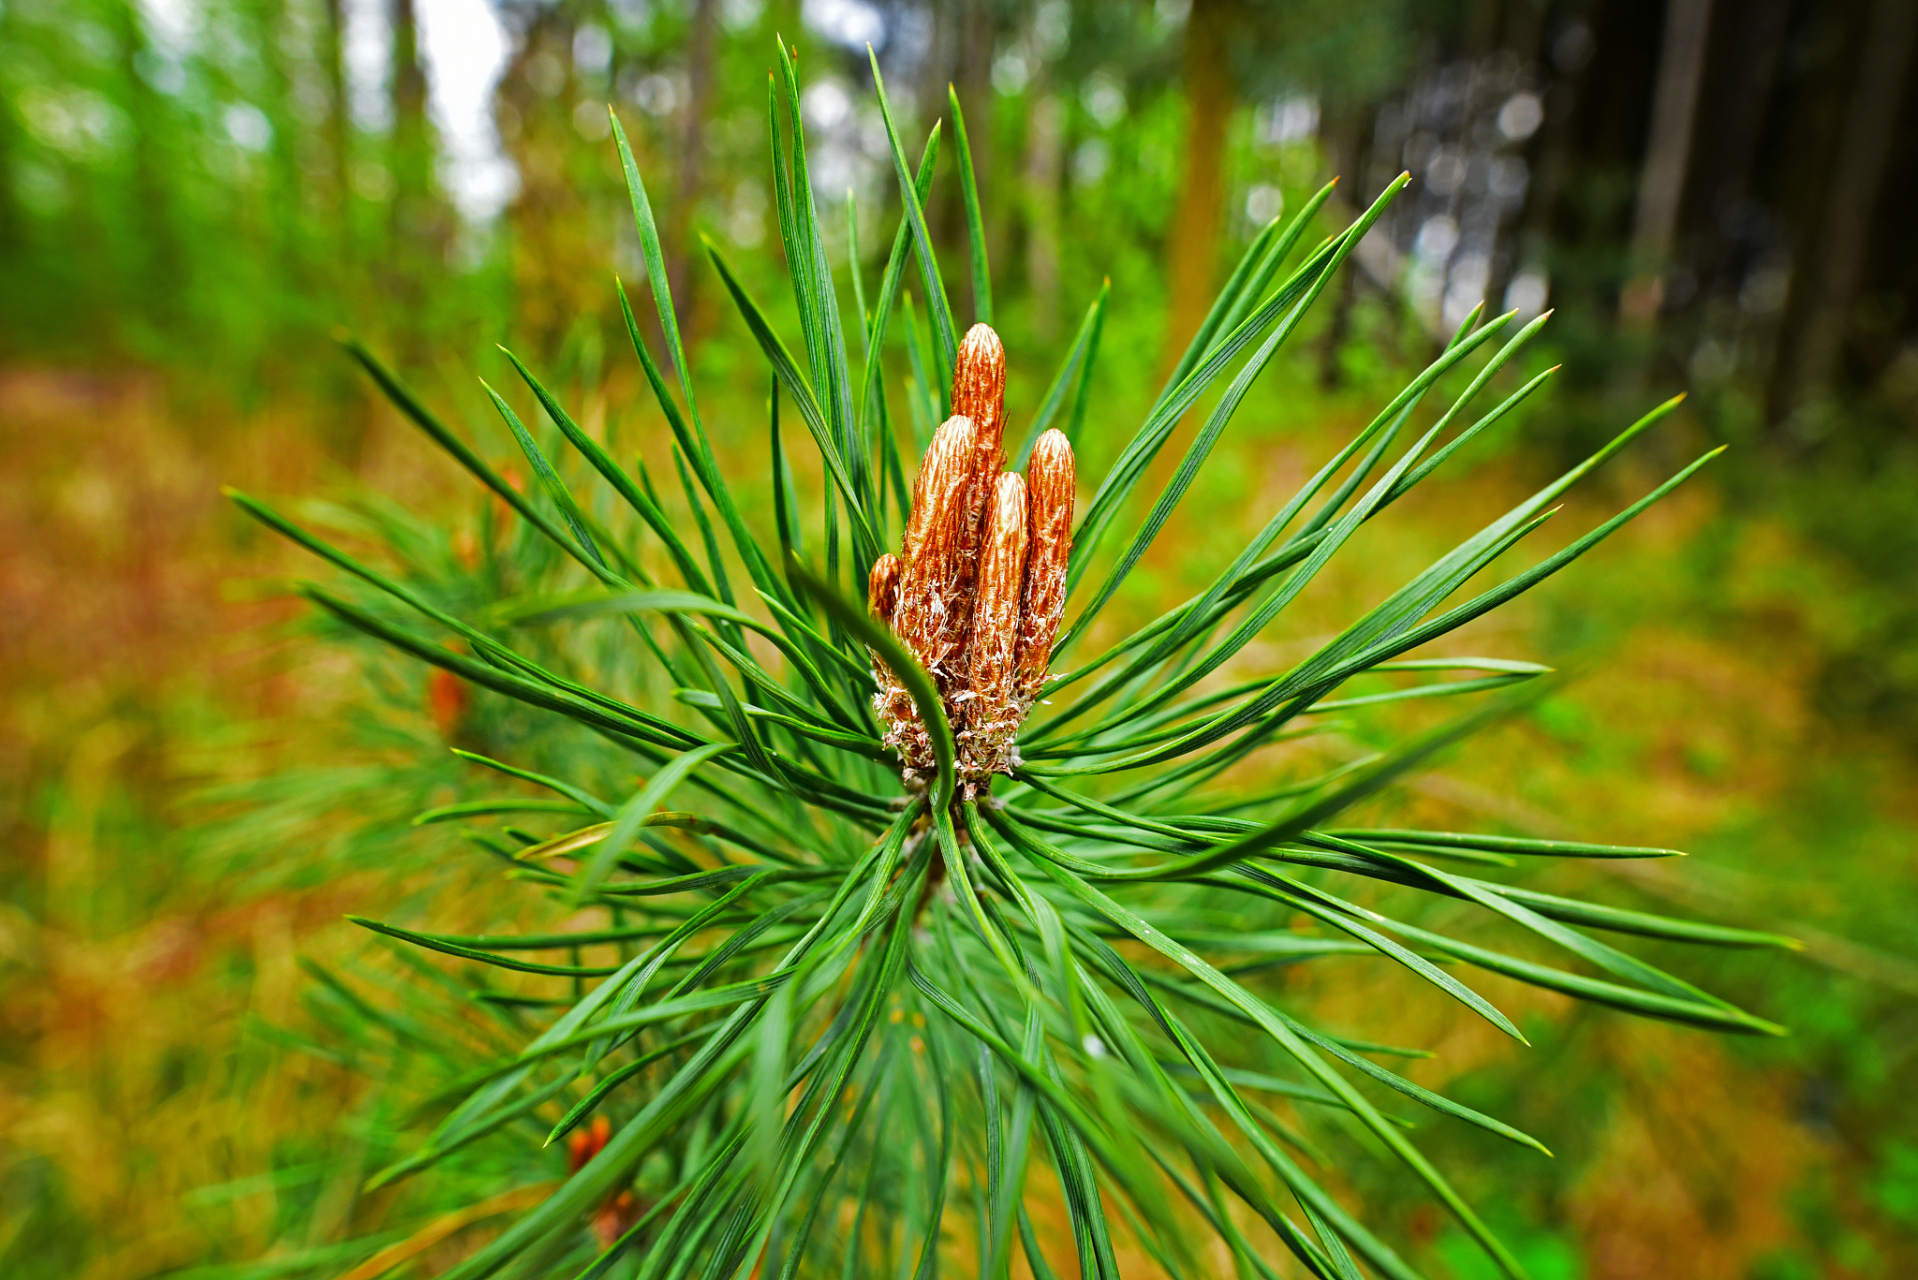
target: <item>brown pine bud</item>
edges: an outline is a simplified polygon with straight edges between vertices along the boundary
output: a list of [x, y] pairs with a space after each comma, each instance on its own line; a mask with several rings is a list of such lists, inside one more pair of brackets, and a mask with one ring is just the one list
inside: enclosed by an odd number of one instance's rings
[[1071, 550], [1076, 478], [1075, 463], [1070, 443], [1057, 429], [1045, 432], [1036, 443], [1029, 462], [1026, 482], [1030, 547], [1027, 557], [1020, 636], [1015, 657], [1015, 694], [1022, 709], [1029, 708], [1043, 690], [1065, 603], [1067, 566]]
[[1028, 551], [1028, 503], [1025, 481], [1009, 471], [998, 476], [987, 509], [976, 583], [973, 617], [966, 653], [964, 701], [959, 709], [966, 725], [960, 751], [962, 771], [969, 781], [986, 779], [990, 774], [1010, 772], [1012, 751], [1024, 708], [1015, 703], [1015, 658], [1022, 631], [1023, 588]]
[[1004, 463], [1002, 446], [1004, 430], [1003, 402], [1006, 377], [1006, 360], [1003, 346], [995, 330], [983, 323], [971, 327], [957, 348], [951, 397], [954, 412], [972, 419], [976, 431], [972, 467], [973, 485], [969, 500], [970, 517], [964, 551], [968, 565], [976, 565], [986, 508]]
[[898, 556], [886, 552], [873, 563], [869, 576], [868, 604], [871, 614], [889, 627], [896, 608], [902, 564]]
[[[954, 415], [936, 431], [917, 480], [904, 538], [904, 552], [891, 628], [933, 678], [943, 697], [954, 688], [971, 612], [971, 564], [964, 554], [974, 437], [971, 421]], [[888, 728], [884, 741], [899, 751], [908, 776], [931, 767], [933, 760], [929, 737], [913, 703], [896, 682], [883, 679], [875, 706]]]
[[[984, 791], [994, 773], [1010, 773], [1018, 763], [1017, 734], [1026, 714], [1043, 688], [1063, 609], [1075, 500], [1075, 470], [1071, 447], [1061, 432], [1049, 431], [1037, 442], [1027, 477], [1002, 472], [1005, 353], [997, 335], [983, 323], [970, 329], [957, 351], [952, 392], [954, 415], [936, 431], [915, 484], [900, 555], [879, 557], [868, 576], [868, 604], [932, 676], [957, 742], [959, 778], [969, 796]], [[933, 768], [930, 737], [916, 704], [875, 653], [875, 710], [885, 730], [884, 741], [899, 752], [905, 780], [910, 784]]]
[[1001, 341], [991, 326], [980, 322], [969, 330], [957, 347], [951, 396], [952, 413], [970, 418], [976, 429], [975, 455], [984, 466], [978, 473], [984, 475], [988, 488], [993, 483], [1001, 468], [1000, 454], [1004, 431], [1003, 405], [1006, 376], [1006, 356]]

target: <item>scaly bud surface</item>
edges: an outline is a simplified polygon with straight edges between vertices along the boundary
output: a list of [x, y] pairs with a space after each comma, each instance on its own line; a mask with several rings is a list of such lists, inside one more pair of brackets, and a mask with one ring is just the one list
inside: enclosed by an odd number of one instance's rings
[[935, 433], [915, 488], [914, 503], [906, 534], [906, 554], [894, 619], [894, 630], [944, 690], [956, 675], [956, 665], [969, 625], [973, 560], [966, 555], [965, 532], [971, 478], [969, 470], [976, 432], [967, 417], [953, 416]]
[[1023, 715], [1042, 692], [1063, 612], [1075, 505], [1076, 464], [1069, 440], [1057, 429], [1045, 432], [1035, 444], [1028, 467], [1027, 486], [1030, 549], [1027, 560], [1022, 611], [1022, 627], [1016, 658], [1015, 692]]
[[975, 441], [976, 456], [983, 464], [988, 487], [1000, 471], [1004, 429], [1003, 405], [1006, 376], [1006, 357], [1001, 341], [991, 326], [980, 322], [970, 329], [959, 344], [956, 352], [951, 400], [953, 413], [971, 419], [978, 434]]
[[[895, 634], [933, 678], [944, 699], [950, 699], [958, 678], [957, 668], [970, 620], [972, 565], [965, 548], [975, 431], [969, 419], [954, 415], [935, 434], [915, 484], [912, 506], [904, 535], [904, 549], [891, 625]], [[909, 778], [933, 767], [930, 739], [916, 708], [895, 681], [884, 680], [874, 707], [889, 726], [884, 741], [899, 751]]]
[[939, 522], [953, 519], [952, 494], [963, 493], [971, 478], [971, 463], [976, 433], [971, 419], [956, 413], [936, 431], [915, 481], [911, 507], [903, 538], [902, 556], [908, 575]]
[[951, 397], [952, 412], [970, 418], [976, 430], [971, 468], [972, 482], [968, 500], [969, 514], [964, 550], [969, 563], [976, 563], [988, 502], [1003, 467], [1004, 399], [1006, 360], [1002, 342], [990, 325], [976, 323], [959, 343], [955, 356]]
[[999, 475], [988, 503], [978, 569], [972, 625], [965, 660], [966, 700], [958, 707], [965, 726], [959, 748], [962, 772], [970, 794], [974, 779], [984, 779], [995, 773], [1009, 773], [1015, 760], [1016, 735], [1025, 709], [1015, 701], [1015, 655], [1022, 631], [1021, 613], [1028, 546], [1026, 482], [1010, 472]]
[[896, 609], [900, 580], [903, 566], [899, 556], [886, 552], [875, 561], [869, 575], [868, 603], [870, 612], [883, 623], [890, 626]]

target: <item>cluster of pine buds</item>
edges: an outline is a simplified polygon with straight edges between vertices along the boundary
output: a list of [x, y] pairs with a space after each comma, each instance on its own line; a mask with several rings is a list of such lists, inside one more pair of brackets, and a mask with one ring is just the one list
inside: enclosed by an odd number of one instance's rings
[[[933, 677], [955, 735], [960, 779], [968, 797], [987, 789], [993, 773], [1009, 774], [1017, 763], [1017, 732], [1044, 685], [1063, 610], [1075, 494], [1075, 465], [1070, 443], [1062, 432], [1050, 429], [1035, 443], [1025, 477], [1003, 469], [1005, 353], [992, 327], [977, 323], [958, 346], [951, 400], [953, 413], [935, 433], [919, 472], [899, 555], [885, 554], [872, 565], [868, 605]], [[885, 743], [898, 751], [907, 782], [930, 775], [934, 764], [930, 738], [914, 703], [893, 673], [875, 658], [875, 709], [885, 729]]]

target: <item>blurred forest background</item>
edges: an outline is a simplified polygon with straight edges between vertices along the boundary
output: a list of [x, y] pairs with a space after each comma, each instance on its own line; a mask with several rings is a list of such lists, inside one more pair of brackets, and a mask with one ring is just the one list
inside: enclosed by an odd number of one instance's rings
[[[1242, 484], [1200, 493], [1207, 520], [1259, 524], [1257, 476], [1354, 416], [1477, 304], [1557, 315], [1544, 338], [1564, 374], [1507, 448], [1415, 510], [1432, 539], [1678, 389], [1691, 393], [1670, 458], [1705, 440], [1735, 445], [1710, 476], [1543, 593], [1500, 637], [1513, 657], [1586, 660], [1592, 671], [1482, 753], [1419, 780], [1420, 801], [1481, 826], [1690, 848], [1687, 864], [1616, 880], [1616, 897], [1667, 902], [1806, 939], [1803, 956], [1706, 958], [1708, 984], [1795, 1031], [1783, 1042], [1736, 1042], [1552, 1004], [1527, 1013], [1535, 1052], [1505, 1052], [1435, 1011], [1393, 1010], [1360, 991], [1301, 991], [1443, 1050], [1422, 1076], [1545, 1137], [1555, 1162], [1446, 1132], [1431, 1139], [1547, 1280], [1689, 1276], [1757, 1280], [1918, 1275], [1918, 413], [1918, 1], [1886, 0], [609, 0], [0, 0], [0, 1271], [12, 1276], [242, 1275], [228, 1264], [329, 1241], [372, 1211], [328, 1161], [362, 1132], [361, 1084], [293, 1045], [314, 986], [297, 959], [351, 955], [343, 912], [377, 907], [423, 855], [403, 810], [327, 815], [340, 790], [284, 788], [276, 826], [222, 827], [230, 796], [323, 763], [366, 771], [442, 742], [424, 678], [372, 701], [348, 660], [303, 632], [280, 584], [312, 569], [222, 509], [222, 481], [277, 495], [387, 493], [429, 516], [472, 503], [340, 355], [330, 334], [347, 325], [504, 458], [474, 386], [506, 340], [646, 447], [662, 432], [627, 359], [609, 275], [641, 275], [604, 109], [624, 119], [667, 225], [668, 268], [700, 370], [756, 414], [764, 373], [695, 249], [708, 234], [777, 297], [764, 81], [775, 31], [798, 47], [816, 188], [833, 212], [850, 190], [868, 273], [899, 208], [864, 59], [870, 42], [921, 136], [955, 88], [970, 125], [1016, 412], [1028, 411], [1105, 277], [1114, 297], [1087, 435], [1143, 404], [1255, 227], [1333, 173], [1358, 207], [1403, 168], [1416, 178], [1228, 445]], [[1356, 1187], [1401, 1220], [1435, 1275], [1486, 1275], [1425, 1208]], [[964, 320], [964, 224], [947, 163], [931, 209]], [[1184, 594], [1178, 555], [1145, 566], [1170, 597]], [[1182, 546], [1210, 555], [1203, 523]]]

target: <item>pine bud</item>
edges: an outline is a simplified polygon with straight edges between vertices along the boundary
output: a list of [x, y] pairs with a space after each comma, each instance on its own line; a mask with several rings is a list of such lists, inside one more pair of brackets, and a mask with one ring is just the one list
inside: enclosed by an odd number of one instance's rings
[[1028, 467], [1026, 482], [1030, 547], [1026, 563], [1021, 632], [1015, 658], [1015, 694], [1022, 709], [1030, 706], [1043, 689], [1065, 602], [1067, 566], [1071, 550], [1076, 478], [1075, 463], [1070, 443], [1061, 431], [1049, 429], [1035, 444]]
[[976, 429], [975, 456], [983, 465], [977, 472], [985, 477], [987, 489], [994, 483], [1002, 465], [1000, 456], [1004, 430], [1003, 403], [1006, 378], [1006, 358], [1001, 340], [989, 324], [974, 324], [957, 347], [951, 398], [953, 414], [969, 417]]
[[[964, 552], [975, 432], [969, 419], [955, 415], [936, 431], [917, 479], [904, 537], [904, 552], [891, 628], [933, 678], [944, 698], [953, 689], [970, 619], [972, 567]], [[913, 704], [894, 681], [883, 681], [874, 705], [888, 725], [885, 741], [899, 751], [908, 775], [930, 768], [933, 760], [928, 734]]]
[[[1063, 610], [1075, 498], [1075, 467], [1070, 445], [1060, 431], [1049, 431], [1037, 442], [1026, 478], [1001, 471], [1005, 353], [993, 329], [981, 323], [969, 331], [957, 351], [952, 396], [955, 413], [936, 431], [915, 483], [900, 556], [883, 555], [873, 564], [868, 583], [868, 605], [931, 675], [956, 739], [958, 777], [968, 797], [987, 790], [992, 774], [1010, 774], [1018, 762], [1017, 733], [1044, 685]], [[934, 766], [929, 730], [895, 674], [874, 654], [875, 710], [908, 784], [925, 776]]]
[[1010, 472], [999, 475], [988, 505], [979, 562], [973, 617], [965, 665], [967, 699], [960, 708], [967, 729], [961, 747], [962, 771], [969, 779], [1010, 772], [1013, 747], [1024, 708], [1015, 702], [1015, 656], [1020, 639], [1023, 587], [1028, 552], [1026, 483], [1019, 475]]
[[971, 468], [972, 486], [969, 498], [969, 518], [963, 552], [967, 565], [976, 565], [986, 510], [1004, 463], [1002, 446], [1004, 430], [1003, 402], [1006, 377], [1006, 357], [1000, 338], [988, 324], [974, 324], [961, 341], [956, 351], [951, 399], [954, 413], [969, 417], [976, 431]]

